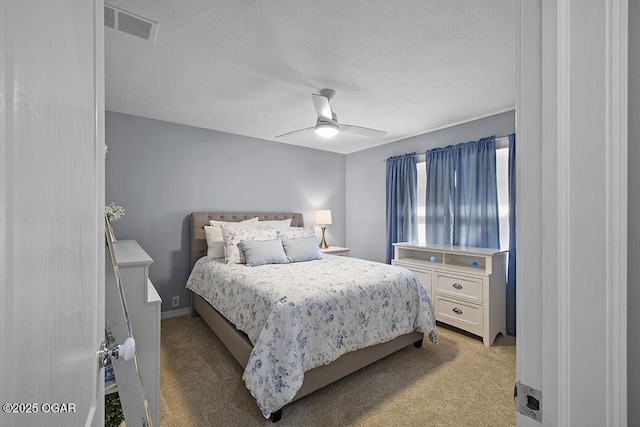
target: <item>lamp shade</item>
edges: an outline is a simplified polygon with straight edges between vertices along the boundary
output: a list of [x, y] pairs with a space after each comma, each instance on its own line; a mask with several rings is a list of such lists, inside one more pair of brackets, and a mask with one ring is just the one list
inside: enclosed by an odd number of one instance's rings
[[318, 210], [316, 213], [316, 219], [315, 223], [318, 225], [325, 225], [332, 224], [331, 210]]

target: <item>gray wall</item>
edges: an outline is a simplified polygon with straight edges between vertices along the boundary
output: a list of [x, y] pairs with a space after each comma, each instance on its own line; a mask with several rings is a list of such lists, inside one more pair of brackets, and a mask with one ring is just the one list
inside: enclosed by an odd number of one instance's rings
[[332, 209], [333, 224], [327, 227], [327, 239], [330, 244], [343, 246], [345, 242], [345, 155], [338, 154], [121, 114], [107, 111], [105, 128], [108, 151], [106, 162], [106, 203], [113, 202], [126, 208], [125, 216], [113, 224], [117, 239], [135, 239], [155, 261], [150, 268], [150, 278], [163, 299], [162, 311], [171, 310], [171, 297], [181, 296], [180, 308], [189, 307], [190, 297], [185, 285], [190, 269], [190, 253], [189, 214], [193, 211], [278, 211], [303, 212], [306, 224], [313, 224], [315, 209]]
[[629, 8], [629, 116], [629, 128], [628, 151], [629, 156], [628, 171], [628, 268], [628, 325], [628, 422], [629, 426], [637, 425], [640, 419], [640, 367], [637, 362], [640, 361], [640, 340], [637, 335], [640, 328], [640, 311], [636, 308], [640, 306], [640, 284], [637, 279], [640, 275], [640, 265], [638, 261], [640, 254], [640, 185], [640, 119], [640, 24], [640, 1], [629, 1]]
[[490, 135], [504, 136], [515, 132], [515, 117], [514, 110], [497, 115], [392, 143], [350, 154], [346, 158], [346, 245], [351, 248], [351, 255], [384, 263], [386, 254], [386, 209], [385, 205], [386, 189], [386, 166], [383, 160], [392, 156], [413, 152], [422, 152], [432, 148], [474, 140]]

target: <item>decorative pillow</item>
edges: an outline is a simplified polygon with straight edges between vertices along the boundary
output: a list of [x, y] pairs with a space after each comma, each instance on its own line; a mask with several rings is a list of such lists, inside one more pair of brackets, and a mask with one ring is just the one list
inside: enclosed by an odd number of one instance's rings
[[288, 261], [292, 263], [322, 259], [322, 255], [319, 249], [315, 235], [310, 237], [306, 237], [294, 239], [283, 239], [282, 242]]
[[280, 264], [289, 263], [284, 251], [281, 239], [276, 239], [274, 240], [258, 240], [252, 241], [242, 240], [239, 244], [240, 249], [245, 258], [245, 264], [249, 266], [258, 266], [268, 264]]
[[258, 221], [256, 225], [257, 228], [266, 229], [268, 228], [273, 229], [286, 229], [290, 228], [292, 219], [290, 218], [283, 220], [272, 220]]
[[230, 222], [214, 220], [210, 220], [210, 225], [206, 225], [204, 226], [208, 249], [207, 254], [208, 258], [224, 258], [224, 253], [223, 236], [222, 234], [221, 225], [226, 225], [247, 228], [255, 227], [258, 221], [258, 217], [256, 217], [251, 219], [238, 222]]
[[277, 229], [277, 236], [283, 239], [295, 239], [309, 237], [315, 237], [315, 231], [312, 225], [304, 228], [300, 227], [291, 227], [287, 229]]
[[221, 226], [222, 231], [225, 256], [225, 262], [228, 264], [241, 264], [245, 262], [244, 257], [239, 248], [238, 245], [241, 241], [270, 240], [277, 239], [276, 230], [264, 230], [252, 228], [241, 228], [225, 225]]

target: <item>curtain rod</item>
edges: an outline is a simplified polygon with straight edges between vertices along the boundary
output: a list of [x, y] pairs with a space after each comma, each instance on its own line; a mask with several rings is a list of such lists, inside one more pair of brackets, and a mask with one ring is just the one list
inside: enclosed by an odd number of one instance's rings
[[[497, 136], [495, 137], [496, 141], [496, 149], [506, 148], [508, 147], [509, 139], [508, 139], [510, 135], [505, 135], [501, 136]], [[416, 152], [417, 157], [417, 161], [426, 161], [426, 155], [425, 151], [420, 153]], [[382, 159], [383, 163], [388, 159]], [[457, 145], [455, 144], [449, 144], [452, 145]], [[390, 156], [393, 157], [397, 157], [395, 156]]]

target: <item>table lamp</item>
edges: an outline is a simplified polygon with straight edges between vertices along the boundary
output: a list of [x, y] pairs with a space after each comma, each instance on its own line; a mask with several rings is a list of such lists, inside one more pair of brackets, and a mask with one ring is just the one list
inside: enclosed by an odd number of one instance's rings
[[321, 225], [322, 234], [322, 238], [319, 247], [322, 249], [326, 249], [329, 247], [325, 239], [325, 235], [326, 225], [332, 224], [331, 210], [318, 210], [316, 213], [316, 222], [315, 220], [316, 225]]

